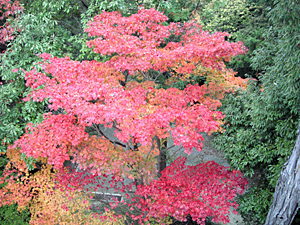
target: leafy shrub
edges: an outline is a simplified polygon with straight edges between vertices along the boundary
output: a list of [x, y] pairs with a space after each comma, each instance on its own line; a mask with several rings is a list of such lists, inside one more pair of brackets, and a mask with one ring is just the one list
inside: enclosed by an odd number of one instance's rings
[[17, 209], [17, 205], [15, 204], [8, 206], [6, 205], [1, 207], [0, 210], [0, 224], [3, 225], [21, 225], [30, 224], [28, 223], [30, 220], [30, 213], [28, 209], [24, 210], [20, 213]]
[[271, 202], [273, 196], [271, 191], [269, 189], [254, 187], [248, 190], [244, 195], [240, 197], [239, 202], [239, 206], [238, 210], [239, 212], [242, 216], [247, 224], [252, 224], [248, 222], [250, 221], [255, 224], [263, 224], [267, 215], [269, 206]]

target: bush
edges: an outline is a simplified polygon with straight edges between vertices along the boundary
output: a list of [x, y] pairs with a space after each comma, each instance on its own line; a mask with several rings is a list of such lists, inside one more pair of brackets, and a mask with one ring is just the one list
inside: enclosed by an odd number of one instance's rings
[[21, 225], [30, 224], [28, 223], [30, 220], [30, 213], [28, 209], [22, 211], [21, 213], [17, 211], [17, 207], [19, 207], [15, 204], [8, 206], [6, 205], [1, 207], [0, 210], [0, 224], [3, 225]]

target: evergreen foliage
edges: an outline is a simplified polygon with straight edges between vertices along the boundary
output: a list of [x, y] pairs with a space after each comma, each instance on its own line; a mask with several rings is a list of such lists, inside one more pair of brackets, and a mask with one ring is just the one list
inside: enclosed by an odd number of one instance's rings
[[68, 47], [68, 33], [59, 26], [58, 26], [56, 22], [50, 19], [47, 14], [40, 13], [36, 15], [30, 14], [24, 14], [15, 26], [19, 27], [22, 31], [13, 41], [8, 44], [8, 49], [0, 58], [1, 62], [0, 71], [1, 75], [1, 79], [3, 83], [0, 87], [1, 110], [0, 139], [4, 141], [4, 145], [0, 147], [1, 151], [5, 152], [7, 144], [10, 144], [23, 133], [23, 130], [26, 123], [42, 121], [40, 116], [44, 111], [44, 103], [39, 103], [29, 102], [25, 103], [20, 100], [27, 95], [29, 89], [25, 86], [24, 73], [19, 68], [29, 69], [40, 60], [37, 55], [46, 52], [50, 52], [54, 55], [58, 56], [62, 56]]
[[252, 221], [258, 224], [262, 224], [267, 214], [268, 208], [271, 202], [274, 189], [282, 167], [290, 153], [294, 145], [296, 137], [296, 132], [299, 118], [300, 92], [299, 60], [300, 52], [299, 46], [300, 40], [300, 30], [299, 26], [300, 14], [300, 2], [296, 0], [275, 1], [274, 5], [269, 14], [269, 26], [265, 31], [263, 36], [264, 40], [258, 49], [254, 53], [252, 60], [254, 69], [261, 70], [258, 81], [252, 80], [247, 90], [228, 97], [223, 103], [223, 111], [226, 116], [225, 133], [217, 137], [216, 142], [219, 149], [225, 152], [233, 168], [240, 169], [247, 175], [252, 176], [257, 169], [262, 177], [257, 189], [252, 189], [243, 197], [240, 207], [242, 215], [246, 217], [250, 215]]
[[17, 205], [15, 204], [13, 205], [7, 206], [2, 206], [0, 209], [0, 221], [1, 225], [24, 225], [29, 224], [30, 217], [30, 213], [29, 210], [24, 210], [20, 213], [21, 212], [17, 211]]
[[230, 39], [234, 41], [242, 41], [248, 49], [248, 54], [236, 57], [227, 65], [235, 70], [234, 71], [238, 72], [238, 76], [246, 77], [247, 75], [256, 76], [257, 71], [251, 66], [252, 60], [253, 52], [258, 46], [262, 40], [262, 35], [267, 25], [267, 21], [266, 14], [269, 8], [272, 4], [272, 1], [268, 0], [237, 0], [233, 1], [227, 0], [211, 0], [199, 8], [199, 21], [203, 26], [204, 29], [213, 32], [220, 31], [227, 32], [231, 35]]

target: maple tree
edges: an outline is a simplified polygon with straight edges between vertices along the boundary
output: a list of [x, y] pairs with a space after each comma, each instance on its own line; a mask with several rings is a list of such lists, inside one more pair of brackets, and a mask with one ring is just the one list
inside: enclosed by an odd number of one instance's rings
[[[127, 195], [134, 203], [122, 202], [133, 210], [142, 208], [146, 213], [127, 215], [141, 223], [148, 221], [152, 218], [163, 219], [170, 216], [183, 221], [188, 214], [200, 223], [208, 216], [214, 216], [214, 220], [228, 222], [228, 206], [238, 206], [232, 200], [236, 193], [243, 193], [246, 183], [239, 173], [212, 163], [200, 164], [194, 167], [184, 167], [185, 159], [179, 159], [166, 169], [158, 168], [161, 177], [157, 180], [156, 160], [161, 163], [161, 155], [177, 146], [182, 146], [189, 155], [194, 147], [201, 152], [203, 139], [201, 132], [214, 132], [219, 130], [224, 116], [217, 109], [225, 92], [231, 91], [238, 87], [245, 87], [245, 81], [235, 77], [233, 71], [227, 70], [223, 62], [238, 54], [242, 54], [246, 51], [241, 42], [233, 43], [225, 41], [226, 33], [210, 33], [202, 31], [201, 27], [195, 22], [165, 24], [167, 17], [155, 10], [141, 8], [138, 13], [124, 18], [117, 12], [104, 12], [89, 22], [86, 31], [96, 38], [86, 43], [96, 53], [106, 56], [107, 62], [89, 61], [72, 61], [69, 57], [57, 58], [45, 53], [41, 54], [43, 71], [34, 69], [25, 73], [26, 85], [32, 89], [25, 101], [48, 101], [51, 112], [44, 115], [44, 121], [39, 124], [28, 124], [24, 135], [9, 147], [8, 152], [14, 151], [36, 159], [34, 166], [41, 165], [38, 172], [24, 178], [26, 182], [21, 183], [13, 173], [25, 171], [24, 162], [18, 161], [12, 162], [15, 169], [9, 170], [9, 164], [7, 174], [1, 180], [10, 184], [0, 191], [1, 204], [11, 204], [14, 200], [21, 206], [30, 206], [32, 213], [32, 223], [36, 219], [47, 224], [47, 206], [42, 206], [52, 195], [48, 190], [53, 184], [52, 191], [60, 190], [64, 193], [82, 191], [87, 181], [94, 182], [96, 176], [105, 175], [112, 175], [110, 185], [120, 192], [125, 192], [135, 184], [137, 189], [133, 199]], [[208, 77], [205, 85], [189, 85], [182, 90], [172, 87], [177, 82], [188, 79], [191, 75]], [[77, 171], [64, 170], [64, 163], [69, 160], [79, 164], [81, 170], [90, 172], [89, 180]], [[170, 202], [172, 198], [178, 200], [176, 204], [180, 210], [173, 208], [166, 209], [165, 203], [158, 200], [162, 198]], [[116, 139], [112, 139], [106, 134], [105, 129], [114, 129]], [[175, 145], [164, 149], [166, 140], [172, 138]], [[124, 185], [124, 177], [135, 181], [128, 186]], [[22, 183], [21, 194], [13, 195]], [[167, 190], [172, 191], [173, 195], [162, 197]], [[169, 87], [165, 89], [159, 87], [162, 81]], [[97, 135], [89, 135], [88, 130], [93, 130]], [[112, 210], [119, 204], [116, 200], [115, 205], [110, 204]], [[62, 216], [52, 217], [56, 220], [62, 221]], [[170, 41], [171, 36], [177, 37], [178, 41]], [[172, 71], [172, 76], [165, 76], [165, 72]], [[115, 218], [125, 219], [120, 215], [113, 214]], [[66, 211], [70, 210], [65, 204], [61, 203]], [[195, 178], [200, 182], [190, 185]], [[99, 219], [105, 219], [106, 215], [100, 214]], [[216, 192], [223, 196], [215, 197]], [[61, 215], [58, 210], [54, 215]], [[19, 154], [13, 154], [12, 159]], [[106, 187], [98, 185], [100, 189]]]

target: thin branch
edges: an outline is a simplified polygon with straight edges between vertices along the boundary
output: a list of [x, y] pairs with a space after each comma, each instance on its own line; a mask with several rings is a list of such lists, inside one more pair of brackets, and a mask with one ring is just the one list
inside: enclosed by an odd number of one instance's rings
[[154, 140], [154, 138], [152, 138], [152, 141], [150, 150], [147, 155], [146, 159], [148, 159], [149, 156], [151, 152], [154, 148], [153, 142]]
[[154, 83], [161, 74], [162, 76], [162, 73], [160, 71], [159, 74], [155, 77], [154, 81]]
[[98, 131], [98, 134], [102, 136], [111, 142], [112, 144], [116, 144], [121, 146], [125, 148], [126, 146], [126, 145], [120, 142], [111, 140], [103, 133], [97, 125], [93, 123], [92, 127], [97, 133]]
[[114, 120], [113, 125], [112, 127], [118, 130], [119, 131], [121, 131], [121, 129], [120, 129], [116, 126], [116, 122]]
[[150, 80], [148, 75], [145, 73], [141, 71], [140, 72], [144, 77], [145, 79]]
[[83, 0], [80, 0], [84, 7], [87, 9], [89, 8]]
[[164, 160], [165, 161], [166, 161], [173, 157], [177, 152], [183, 148], [182, 145], [180, 148], [176, 150], [173, 154]]
[[176, 146], [174, 145], [171, 146], [165, 149], [163, 149], [160, 151], [164, 151], [164, 152]]

